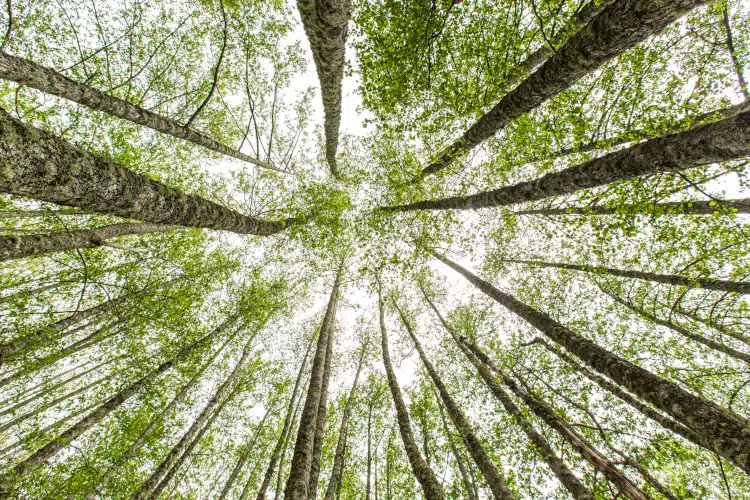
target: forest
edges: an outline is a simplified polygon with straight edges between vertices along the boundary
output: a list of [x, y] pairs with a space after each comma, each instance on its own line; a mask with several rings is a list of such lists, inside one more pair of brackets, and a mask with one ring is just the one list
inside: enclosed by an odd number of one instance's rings
[[510, 500], [517, 499], [750, 499], [750, 2], [738, 0], [6, 0], [0, 2], [0, 499]]

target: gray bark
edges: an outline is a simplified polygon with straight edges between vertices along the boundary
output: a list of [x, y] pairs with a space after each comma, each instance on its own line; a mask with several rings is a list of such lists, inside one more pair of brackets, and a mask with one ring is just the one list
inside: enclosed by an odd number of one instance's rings
[[343, 266], [337, 273], [324, 317], [318, 336], [318, 340], [312, 366], [308, 391], [301, 417], [291, 464], [291, 471], [285, 487], [285, 499], [290, 500], [307, 500], [313, 459], [313, 450], [322, 391], [324, 382], [328, 344], [333, 332], [339, 293], [339, 287]]
[[477, 277], [456, 263], [436, 254], [437, 258], [455, 270], [491, 298], [531, 324], [551, 340], [560, 345], [598, 372], [606, 376], [692, 430], [700, 437], [702, 445], [727, 459], [750, 474], [750, 423], [747, 419], [704, 398], [686, 391], [673, 382], [664, 379], [614, 354], [558, 323], [548, 315], [528, 306]]
[[421, 177], [433, 174], [449, 166], [457, 156], [463, 155], [501, 130], [511, 121], [529, 112], [621, 53], [661, 31], [689, 11], [708, 2], [708, 0], [619, 0], [610, 4], [575, 35], [539, 68], [484, 115], [450, 146], [438, 154], [437, 159], [422, 170]]
[[750, 199], [746, 198], [737, 200], [695, 201], [667, 202], [651, 204], [609, 206], [595, 206], [591, 207], [583, 206], [525, 210], [516, 212], [517, 215], [543, 215], [547, 216], [570, 215], [637, 215], [641, 214], [651, 216], [674, 215], [712, 215], [716, 213], [723, 214], [745, 214], [750, 213]]
[[336, 160], [341, 112], [342, 92], [341, 88], [345, 62], [345, 47], [352, 0], [298, 0], [297, 5], [312, 52], [320, 83], [325, 117], [324, 124], [326, 143], [326, 159], [332, 174], [337, 178], [339, 177]]
[[394, 305], [399, 313], [402, 321], [414, 344], [423, 364], [434, 384], [447, 410], [449, 415], [471, 456], [484, 477], [493, 494], [494, 498], [507, 500], [516, 498], [503, 477], [487, 454], [469, 421], [457, 405], [434, 367], [427, 357], [408, 320], [394, 300]]
[[110, 225], [87, 230], [65, 231], [43, 234], [14, 235], [10, 236], [0, 236], [0, 262], [2, 261], [83, 248], [92, 248], [101, 246], [110, 239], [122, 236], [135, 234], [158, 233], [180, 229], [182, 226], [146, 223], [124, 223]]
[[388, 383], [396, 411], [399, 429], [407, 456], [413, 472], [421, 486], [427, 500], [442, 500], [444, 496], [443, 489], [434, 472], [420, 454], [411, 426], [409, 414], [392, 365], [388, 349], [387, 331], [385, 327], [384, 312], [385, 307], [379, 290], [379, 315], [383, 360], [388, 380]]
[[448, 425], [442, 403], [440, 402], [440, 398], [436, 391], [435, 392], [436, 398], [444, 431], [450, 448], [458, 467], [461, 480], [469, 500], [478, 500], [472, 487], [466, 467], [453, 438], [453, 436]]
[[218, 142], [203, 134], [180, 124], [176, 121], [162, 116], [115, 97], [110, 96], [97, 89], [70, 79], [60, 73], [27, 60], [4, 53], [0, 53], [0, 77], [83, 105], [95, 110], [120, 118], [168, 135], [181, 139], [222, 154], [269, 169], [286, 172], [262, 161], [244, 154]]
[[270, 235], [281, 231], [290, 225], [301, 221], [296, 218], [272, 221], [247, 216], [196, 195], [189, 195], [146, 176], [132, 171], [109, 159], [86, 152], [48, 132], [37, 129], [14, 118], [0, 108], [0, 191], [91, 211], [150, 222], [229, 231], [241, 234]]

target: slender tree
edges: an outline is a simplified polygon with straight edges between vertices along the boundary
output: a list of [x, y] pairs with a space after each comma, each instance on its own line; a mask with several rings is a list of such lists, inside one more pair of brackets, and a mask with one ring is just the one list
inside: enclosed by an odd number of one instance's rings
[[745, 198], [733, 200], [697, 200], [641, 204], [620, 204], [611, 207], [598, 205], [592, 206], [580, 206], [556, 208], [545, 208], [525, 210], [514, 212], [518, 215], [537, 215], [550, 216], [573, 215], [646, 215], [652, 216], [675, 215], [704, 215], [727, 214], [743, 214], [750, 213], [750, 199]]

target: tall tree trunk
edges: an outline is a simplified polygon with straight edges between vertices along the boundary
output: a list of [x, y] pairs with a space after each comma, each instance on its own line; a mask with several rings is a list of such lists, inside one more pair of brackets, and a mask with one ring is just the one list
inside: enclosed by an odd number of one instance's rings
[[62, 216], [77, 216], [88, 215], [89, 213], [83, 211], [64, 209], [60, 210], [24, 210], [0, 211], [0, 219], [6, 219], [17, 218], [21, 219], [28, 218], [35, 218], [49, 216], [59, 217]]
[[433, 174], [449, 166], [456, 158], [468, 152], [504, 128], [509, 122], [529, 112], [561, 92], [586, 75], [594, 71], [613, 58], [651, 36], [656, 35], [691, 9], [706, 4], [708, 0], [619, 0], [608, 5], [581, 30], [575, 35], [537, 70], [512, 91], [503, 97], [490, 111], [486, 113], [450, 146], [439, 153], [436, 160], [422, 170], [422, 177]]
[[592, 368], [613, 380], [644, 400], [670, 415], [676, 420], [692, 430], [699, 436], [704, 447], [721, 455], [750, 474], [750, 456], [747, 452], [750, 447], [750, 423], [744, 418], [706, 399], [688, 392], [677, 385], [615, 355], [557, 322], [548, 315], [532, 308], [477, 277], [459, 265], [442, 256], [435, 254], [439, 259], [462, 275], [479, 289], [497, 302], [527, 321], [551, 340], [562, 346]]
[[737, 213], [742, 214], [750, 213], [750, 198], [732, 200], [703, 200], [622, 205], [614, 206], [577, 206], [573, 207], [532, 209], [514, 212], [518, 215], [543, 215], [547, 216], [568, 215], [637, 215], [641, 214], [651, 216], [674, 215], [711, 215], [724, 213], [729, 214]]
[[617, 487], [618, 491], [631, 500], [648, 500], [648, 497], [591, 444], [569, 426], [554, 410], [550, 405], [517, 383], [514, 379], [498, 368], [492, 360], [474, 344], [462, 337], [458, 340], [474, 355], [469, 358], [475, 366], [485, 365], [482, 370], [484, 380], [493, 378], [489, 370], [494, 371], [508, 388], [512, 391], [540, 418], [548, 425], [557, 431], [559, 435], [577, 451], [598, 471], [602, 474]]
[[690, 288], [702, 288], [707, 290], [724, 291], [733, 293], [744, 294], [750, 293], [750, 283], [704, 278], [698, 278], [694, 279], [672, 275], [619, 269], [602, 266], [588, 266], [572, 264], [510, 259], [506, 259], [505, 262], [525, 264], [530, 266], [580, 271], [599, 274], [603, 273], [619, 277], [631, 279], [637, 279], [675, 286], [682, 286]]
[[207, 369], [212, 365], [216, 358], [236, 336], [236, 332], [231, 335], [225, 341], [214, 353], [196, 372], [161, 412], [153, 418], [149, 424], [141, 433], [138, 437], [123, 453], [105, 472], [86, 496], [84, 500], [96, 500], [101, 492], [105, 489], [113, 476], [118, 473], [121, 467], [129, 461], [141, 448], [147, 439], [157, 428], [162, 419], [167, 416], [180, 404], [199, 381]]
[[162, 480], [188, 446], [193, 438], [204, 425], [213, 411], [225, 400], [235, 385], [235, 381], [244, 369], [252, 351], [252, 344], [258, 331], [255, 331], [245, 345], [241, 356], [232, 371], [217, 389], [212, 397], [195, 420], [182, 437], [173, 447], [157, 468], [131, 498], [139, 500], [149, 497], [156, 498], [159, 486]]
[[0, 173], [0, 192], [25, 196], [63, 205], [79, 207], [90, 211], [150, 222], [231, 231], [239, 234], [272, 235], [302, 220], [295, 218], [273, 221], [247, 216], [199, 196], [187, 194], [141, 174], [132, 171], [109, 159], [86, 152], [49, 132], [37, 129], [12, 117], [5, 110], [0, 110], [0, 164], [4, 165]]
[[143, 387], [171, 368], [178, 361], [184, 358], [189, 354], [203, 347], [227, 328], [235, 321], [237, 317], [231, 317], [208, 334], [191, 345], [182, 349], [170, 359], [164, 362], [155, 369], [130, 384], [99, 406], [96, 410], [69, 428], [63, 433], [7, 472], [0, 480], [0, 498], [7, 498], [14, 489], [18, 481], [28, 474], [38, 469], [61, 450], [103, 419], [139, 391]]
[[313, 450], [320, 404], [322, 396], [329, 339], [331, 338], [334, 328], [340, 281], [343, 270], [342, 264], [337, 273], [323, 320], [318, 336], [318, 340], [312, 366], [308, 391], [300, 421], [291, 466], [291, 471], [285, 487], [285, 499], [290, 500], [307, 500], [313, 459]]
[[345, 44], [348, 32], [348, 25], [351, 7], [351, 0], [298, 0], [297, 4], [300, 15], [312, 52], [320, 83], [325, 117], [324, 126], [326, 141], [326, 157], [330, 170], [334, 177], [339, 178], [336, 160], [341, 111], [342, 92], [341, 88], [345, 62]]
[[0, 77], [83, 105], [95, 110], [126, 120], [151, 129], [192, 143], [222, 154], [230, 156], [262, 167], [284, 172], [284, 171], [220, 143], [201, 133], [182, 125], [176, 121], [162, 116], [115, 97], [110, 96], [90, 86], [74, 81], [55, 71], [28, 60], [0, 52]]
[[295, 405], [297, 399], [297, 395], [314, 338], [311, 339], [306, 349], [293, 388], [292, 394], [287, 408], [287, 412], [284, 421], [278, 440], [273, 450], [260, 488], [257, 495], [256, 500], [265, 500], [266, 494], [271, 481], [284, 444], [290, 431], [293, 420]]
[[158, 233], [180, 229], [182, 226], [146, 223], [121, 223], [86, 230], [66, 231], [44, 234], [34, 234], [7, 236], [0, 236], [0, 261], [16, 259], [26, 257], [77, 249], [98, 247], [106, 244], [108, 240], [122, 236], [135, 234]]
[[325, 494], [324, 500], [334, 500], [335, 492], [343, 471], [344, 453], [348, 436], [348, 430], [349, 420], [356, 396], [359, 376], [364, 363], [365, 355], [367, 351], [367, 342], [363, 343], [361, 353], [352, 387], [343, 412], [340, 428], [330, 477]]
[[719, 331], [720, 333], [728, 336], [746, 344], [750, 345], [750, 337], [740, 332], [733, 330], [713, 321], [713, 320], [700, 317], [696, 313], [685, 310], [678, 306], [675, 309], [678, 313], [692, 320]]
[[[533, 425], [516, 405], [487, 367], [481, 363], [461, 341], [455, 332], [447, 323], [424, 289], [420, 287], [426, 300], [443, 326], [449, 333], [457, 345], [467, 358], [474, 365], [482, 379], [496, 398], [521, 428], [534, 446], [535, 450], [550, 468], [560, 482], [575, 500], [594, 500], [595, 496], [573, 473], [556, 453], [547, 440], [535, 429]], [[466, 484], [468, 490], [470, 485]]]
[[372, 464], [372, 409], [373, 411], [372, 399], [368, 408], [367, 435], [367, 474], [366, 485], [365, 500], [370, 500], [371, 496], [371, 486]]
[[494, 498], [507, 500], [516, 498], [509, 488], [506, 482], [486, 452], [469, 421], [457, 405], [434, 367], [427, 357], [409, 322], [403, 312], [394, 300], [393, 303], [399, 314], [403, 324], [410, 336], [425, 368], [430, 376], [451, 419], [458, 431], [466, 447], [485, 479], [493, 494]]
[[444, 496], [442, 487], [433, 471], [422, 457], [412, 431], [409, 414], [391, 362], [388, 347], [387, 332], [385, 326], [385, 307], [379, 289], [379, 321], [380, 325], [383, 360], [388, 380], [388, 383], [396, 411], [399, 429], [407, 456], [413, 472], [421, 486], [427, 500], [442, 500]]
[[[279, 471], [277, 475], [277, 482], [274, 496], [274, 500], [280, 500], [282, 493], [284, 463], [286, 456], [286, 450], [289, 444], [292, 434], [291, 430], [287, 434], [284, 440], [279, 461]], [[297, 418], [303, 405], [302, 400], [302, 395], [300, 395], [293, 417], [293, 422], [297, 422]], [[307, 382], [309, 385], [309, 376]]]
[[462, 483], [466, 492], [467, 498], [470, 500], [478, 500], [473, 489], [463, 460], [456, 445], [446, 419], [442, 402], [440, 401], [440, 397], [435, 389], [435, 394], [440, 414], [441, 422], [443, 426], [444, 432], [450, 448], [458, 467]]
[[386, 494], [387, 500], [391, 500], [391, 455], [390, 453], [393, 435], [391, 430], [387, 446], [386, 461]]

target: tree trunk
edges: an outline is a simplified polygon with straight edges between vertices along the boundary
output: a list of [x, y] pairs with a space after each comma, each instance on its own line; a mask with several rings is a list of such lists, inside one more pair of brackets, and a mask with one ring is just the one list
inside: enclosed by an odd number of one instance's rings
[[455, 443], [446, 419], [444, 409], [436, 390], [435, 394], [440, 414], [441, 422], [443, 426], [446, 438], [459, 470], [461, 480], [469, 500], [478, 500], [471, 485], [467, 470], [463, 460]]
[[[443, 326], [449, 333], [457, 345], [467, 358], [474, 365], [482, 379], [507, 412], [511, 415], [533, 445], [535, 450], [550, 468], [560, 482], [575, 500], [594, 500], [595, 496], [573, 473], [556, 453], [545, 437], [538, 432], [501, 386], [489, 370], [471, 352], [460, 340], [454, 331], [444, 319], [433, 302], [422, 287], [423, 295]], [[470, 487], [467, 481], [467, 491]]]
[[612, 207], [606, 206], [582, 206], [558, 208], [536, 209], [517, 211], [516, 215], [543, 215], [547, 216], [570, 215], [647, 215], [651, 216], [674, 215], [699, 215], [730, 214], [745, 214], [750, 213], [750, 198], [732, 200], [704, 200], [621, 205]]
[[118, 473], [119, 469], [131, 459], [141, 448], [147, 439], [157, 428], [162, 419], [169, 414], [180, 404], [199, 381], [205, 372], [215, 360], [216, 358], [236, 336], [236, 332], [230, 336], [199, 369], [183, 387], [180, 391], [158, 415], [154, 417], [146, 428], [141, 433], [138, 437], [112, 465], [105, 472], [90, 492], [86, 495], [85, 500], [96, 500], [101, 491], [105, 490], [109, 482], [114, 475]]
[[10, 260], [39, 255], [77, 249], [99, 247], [112, 238], [135, 234], [158, 233], [180, 229], [180, 226], [146, 223], [124, 223], [110, 225], [88, 230], [64, 231], [46, 234], [32, 234], [17, 236], [0, 236], [0, 261]]
[[298, 0], [297, 4], [300, 15], [311, 49], [321, 87], [324, 112], [324, 127], [326, 138], [326, 157], [330, 170], [334, 177], [339, 178], [336, 159], [341, 112], [342, 90], [341, 88], [345, 62], [345, 44], [348, 32], [348, 25], [351, 7], [351, 0]]
[[217, 389], [212, 397], [195, 420], [182, 437], [173, 447], [157, 468], [131, 498], [141, 500], [148, 497], [157, 498], [162, 482], [162, 478], [166, 476], [181, 454], [186, 450], [192, 439], [204, 425], [214, 409], [227, 399], [227, 395], [231, 392], [252, 351], [252, 343], [257, 333], [255, 331], [244, 347], [241, 357], [232, 371]]
[[89, 213], [87, 212], [75, 210], [61, 209], [63, 210], [24, 210], [0, 211], [0, 219], [6, 219], [17, 218], [21, 219], [28, 218], [35, 218], [49, 216], [59, 217], [62, 216], [78, 216], [89, 215]]
[[367, 474], [366, 485], [365, 500], [370, 500], [372, 467], [372, 414], [373, 406], [371, 400], [368, 409], [367, 434]]
[[[280, 500], [282, 493], [282, 488], [284, 464], [286, 456], [286, 450], [289, 443], [292, 432], [289, 432], [285, 437], [279, 462], [279, 471], [277, 475], [277, 483], [274, 496], [274, 500]], [[297, 422], [297, 417], [300, 413], [302, 405], [302, 395], [300, 395], [293, 418], [293, 422]], [[307, 382], [309, 385], [309, 376]]]
[[325, 433], [325, 423], [327, 412], [328, 390], [333, 352], [332, 353], [333, 343], [334, 327], [332, 324], [328, 337], [322, 384], [321, 385], [320, 398], [316, 420], [315, 432], [313, 442], [312, 455], [308, 493], [307, 499], [316, 500], [320, 471], [320, 462], [322, 454], [322, 449]]
[[656, 35], [687, 12], [709, 2], [705, 0], [619, 0], [608, 5], [537, 70], [512, 91], [506, 95], [450, 146], [439, 153], [436, 160], [422, 170], [422, 177], [433, 174], [447, 167], [458, 157], [468, 152], [501, 130], [511, 121], [529, 112], [567, 88], [586, 75], [594, 71], [613, 58], [651, 36]]
[[293, 420], [294, 410], [298, 392], [310, 350], [313, 344], [313, 338], [311, 338], [304, 355], [294, 385], [281, 432], [278, 440], [272, 452], [269, 464], [266, 470], [263, 481], [259, 490], [256, 500], [265, 500], [267, 490], [270, 485], [282, 448], [289, 433]]
[[170, 359], [134, 382], [130, 384], [102, 404], [93, 412], [69, 428], [59, 436], [18, 464], [1, 478], [0, 499], [9, 496], [17, 482], [26, 475], [38, 469], [61, 450], [103, 419], [139, 391], [143, 387], [171, 368], [178, 361], [207, 344], [235, 321], [236, 317], [232, 317], [201, 339], [182, 349]]
[[494, 498], [508, 500], [516, 498], [509, 488], [506, 482], [489, 457], [470, 423], [458, 406], [432, 364], [427, 357], [409, 322], [394, 300], [393, 304], [399, 313], [403, 324], [410, 336], [421, 359], [424, 366], [433, 382], [452, 421], [456, 427], [467, 449], [484, 477], [493, 494]]
[[437, 258], [462, 275], [470, 282], [494, 300], [527, 321], [546, 336], [566, 349], [592, 368], [616, 382], [694, 431], [701, 439], [703, 446], [729, 460], [750, 474], [750, 456], [747, 452], [750, 447], [750, 423], [744, 418], [706, 399], [688, 392], [677, 385], [613, 354], [555, 321], [548, 315], [530, 307], [482, 280], [457, 264], [436, 254]]
[[291, 471], [285, 487], [285, 499], [290, 500], [307, 500], [313, 459], [313, 449], [315, 437], [317, 430], [317, 418], [322, 397], [329, 340], [333, 332], [339, 293], [339, 285], [344, 266], [340, 266], [335, 279], [327, 307], [319, 333], [316, 351], [313, 361], [308, 391], [299, 426], [291, 466]]
[[31, 289], [28, 289], [11, 294], [0, 298], [0, 304], [5, 303], [12, 302], [17, 299], [23, 297], [40, 294], [46, 291], [55, 289], [64, 285], [65, 284], [61, 282], [57, 282], [51, 284]]
[[426, 500], [442, 500], [444, 496], [442, 487], [433, 471], [422, 457], [412, 431], [408, 410], [404, 401], [402, 393], [397, 381], [395, 372], [392, 366], [388, 349], [388, 343], [384, 317], [385, 313], [383, 300], [379, 289], [379, 315], [383, 360], [390, 390], [394, 402], [400, 432], [408, 459], [414, 474], [422, 487]]
[[616, 269], [602, 266], [588, 266], [560, 263], [550, 263], [538, 261], [508, 259], [504, 262], [518, 263], [538, 267], [571, 270], [593, 273], [605, 273], [614, 276], [630, 279], [637, 279], [675, 286], [682, 286], [690, 288], [700, 288], [708, 290], [721, 291], [742, 294], [750, 294], [750, 283], [702, 278], [693, 279], [679, 276], [638, 271]]
[[337, 485], [340, 481], [343, 470], [344, 453], [348, 435], [348, 425], [356, 394], [360, 374], [364, 361], [367, 350], [366, 342], [363, 346], [352, 387], [343, 412], [337, 443], [335, 451], [331, 474], [324, 497], [325, 500], [334, 500], [334, 497]]
[[[676, 172], [699, 166], [726, 161], [750, 155], [750, 110], [737, 116], [694, 128], [684, 132], [652, 139], [629, 148], [620, 150], [575, 166], [547, 174], [537, 179], [471, 195], [421, 201], [409, 204], [380, 208], [385, 213], [418, 210], [466, 210], [510, 205], [570, 194], [581, 190], [648, 175]], [[614, 5], [627, 3], [620, 0]]]
[[53, 70], [24, 59], [0, 52], [0, 77], [83, 105], [95, 110], [126, 120], [151, 129], [195, 144], [225, 155], [266, 168], [286, 172], [262, 161], [244, 154], [216, 141], [173, 120], [162, 116], [115, 97], [110, 96], [101, 91], [82, 83], [76, 82]]
[[744, 334], [733, 330], [715, 322], [710, 319], [706, 319], [699, 316], [693, 312], [687, 311], [679, 307], [676, 307], [676, 311], [680, 314], [694, 321], [698, 322], [716, 330], [723, 334], [742, 342], [750, 345], [750, 336], [744, 335]]
[[229, 231], [241, 234], [269, 235], [277, 233], [302, 220], [295, 218], [273, 221], [247, 216], [199, 196], [187, 194], [141, 174], [132, 171], [109, 159], [85, 152], [57, 136], [23, 123], [0, 109], [0, 162], [3, 166], [0, 172], [0, 192], [20, 195], [63, 205], [79, 207], [90, 211], [150, 222]]

